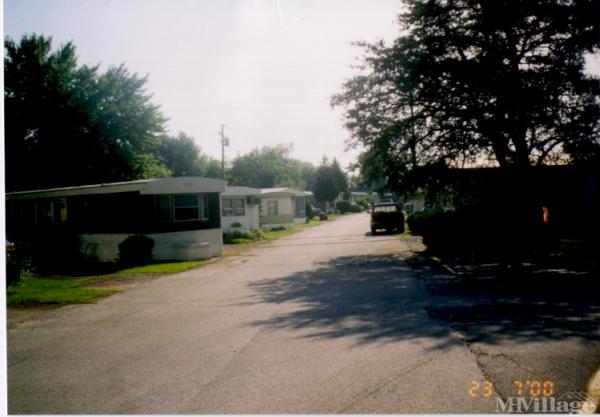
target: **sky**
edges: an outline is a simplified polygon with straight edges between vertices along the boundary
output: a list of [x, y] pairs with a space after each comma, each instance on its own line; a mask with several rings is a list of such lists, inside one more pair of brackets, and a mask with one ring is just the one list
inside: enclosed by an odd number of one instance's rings
[[122, 63], [132, 72], [149, 76], [146, 88], [168, 120], [168, 133], [175, 134], [181, 131], [193, 137], [204, 153], [220, 159], [219, 128], [226, 123], [225, 134], [230, 140], [230, 147], [226, 148], [226, 158], [230, 160], [259, 146], [293, 143], [292, 156], [318, 164], [323, 155], [338, 158], [344, 167], [355, 160], [358, 150], [346, 151], [345, 140], [348, 136], [342, 125], [342, 109], [331, 109], [329, 98], [339, 90], [343, 82], [358, 72], [352, 67], [361, 51], [351, 42], [395, 39], [399, 32], [396, 19], [402, 8], [400, 0], [4, 0], [4, 34], [16, 40], [25, 34], [35, 33], [53, 37], [55, 47], [70, 40], [76, 45], [80, 64], [100, 64], [102, 70]]

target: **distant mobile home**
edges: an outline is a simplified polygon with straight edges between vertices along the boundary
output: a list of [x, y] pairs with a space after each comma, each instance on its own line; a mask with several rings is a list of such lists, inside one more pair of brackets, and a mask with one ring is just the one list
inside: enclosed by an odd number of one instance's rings
[[260, 220], [261, 228], [266, 229], [270, 229], [282, 227], [290, 228], [299, 223], [306, 223], [306, 213], [305, 209], [306, 199], [309, 193], [288, 188], [268, 188], [266, 189], [261, 189]]
[[154, 179], [10, 193], [6, 195], [7, 205], [7, 236], [25, 238], [39, 230], [52, 230], [55, 234], [67, 229], [77, 232], [82, 253], [86, 258], [103, 262], [115, 261], [118, 256], [118, 245], [129, 236], [142, 233], [155, 241], [153, 256], [155, 260], [183, 260], [202, 259], [222, 255], [222, 239], [220, 193], [225, 189], [225, 181], [199, 177], [181, 177], [164, 179]]
[[246, 232], [260, 229], [260, 200], [261, 190], [256, 188], [246, 187], [228, 186], [225, 191], [221, 194], [222, 204], [222, 228], [224, 232], [233, 232], [235, 231]]

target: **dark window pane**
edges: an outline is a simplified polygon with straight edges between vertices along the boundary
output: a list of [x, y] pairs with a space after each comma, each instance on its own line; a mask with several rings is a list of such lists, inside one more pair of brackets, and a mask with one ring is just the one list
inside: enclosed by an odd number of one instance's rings
[[182, 208], [178, 208], [176, 207], [174, 211], [176, 221], [195, 220], [199, 219], [199, 212], [198, 207]]
[[174, 206], [177, 207], [197, 207], [198, 205], [198, 199], [196, 194], [182, 194], [178, 195], [174, 195]]
[[200, 209], [201, 219], [206, 220], [207, 220], [209, 216], [208, 213], [208, 202], [207, 195], [205, 194], [199, 196], [198, 200], [200, 207]]
[[233, 216], [232, 200], [230, 199], [223, 199], [222, 202], [222, 215], [226, 217]]
[[171, 219], [171, 200], [170, 195], [162, 195], [156, 197], [156, 214], [158, 222], [169, 222]]

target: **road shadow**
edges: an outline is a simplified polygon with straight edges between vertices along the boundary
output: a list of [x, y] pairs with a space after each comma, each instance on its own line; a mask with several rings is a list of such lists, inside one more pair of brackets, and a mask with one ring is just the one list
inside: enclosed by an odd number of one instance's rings
[[282, 278], [262, 280], [248, 285], [255, 291], [255, 303], [292, 303], [274, 317], [251, 323], [257, 326], [266, 326], [270, 328], [306, 330], [304, 337], [324, 338], [358, 337], [359, 343], [387, 340], [402, 340], [422, 337], [433, 338], [439, 341], [437, 348], [442, 349], [456, 342], [448, 338], [450, 329], [430, 319], [423, 309], [423, 289], [415, 279], [413, 269], [400, 257], [390, 256], [365, 256], [339, 257], [321, 264], [316, 270], [300, 272]]
[[477, 273], [459, 275], [451, 274], [424, 260], [413, 258], [410, 263], [418, 270], [431, 296], [426, 309], [430, 316], [461, 332], [469, 342], [495, 344], [505, 341], [520, 342], [574, 339], [592, 341], [600, 340], [600, 307], [596, 299], [600, 291], [600, 283], [593, 273], [579, 273], [558, 269], [548, 269], [524, 268], [515, 272], [501, 267], [478, 268]]
[[386, 231], [379, 231], [375, 234], [374, 234], [370, 231], [365, 232], [364, 235], [366, 237], [372, 237], [391, 236], [397, 236], [401, 234], [403, 232], [394, 231], [390, 231], [384, 230]]
[[326, 338], [355, 337], [362, 343], [386, 340], [410, 340], [425, 338], [435, 341], [433, 349], [444, 349], [456, 343], [457, 338], [451, 336], [452, 330], [457, 330], [470, 342], [497, 344], [505, 341], [522, 342], [576, 338], [583, 340], [600, 340], [599, 327], [600, 307], [596, 304], [599, 285], [591, 275], [566, 275], [558, 272], [518, 275], [503, 275], [493, 270], [486, 276], [455, 276], [417, 256], [405, 259], [395, 255], [380, 256], [339, 257], [322, 264], [315, 270], [299, 272], [282, 278], [263, 280], [249, 284], [255, 293], [252, 303], [286, 304], [276, 316], [250, 324], [275, 329], [304, 330], [302, 337]]

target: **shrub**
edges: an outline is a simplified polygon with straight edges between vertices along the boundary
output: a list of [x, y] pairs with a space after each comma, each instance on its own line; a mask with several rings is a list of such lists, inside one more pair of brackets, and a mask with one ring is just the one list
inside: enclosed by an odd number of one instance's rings
[[421, 235], [423, 238], [423, 242], [431, 252], [436, 253], [459, 255], [467, 255], [472, 251], [476, 236], [474, 233], [480, 220], [469, 210], [441, 212], [443, 211], [427, 211], [415, 212], [409, 215], [407, 219], [407, 223], [412, 235]]
[[308, 220], [311, 220], [315, 215], [312, 205], [307, 202], [305, 206], [305, 210], [306, 216]]
[[260, 230], [254, 230], [249, 232], [236, 231], [223, 233], [223, 243], [228, 244], [236, 244], [245, 243], [262, 240], [265, 238], [265, 234]]
[[373, 204], [375, 203], [375, 199], [373, 197], [369, 196], [360, 196], [355, 199], [356, 204], [357, 204], [362, 207], [366, 210], [367, 209]]
[[535, 245], [536, 230], [531, 227], [532, 223], [528, 221], [518, 222], [518, 216], [494, 206], [473, 206], [454, 211], [429, 211], [415, 212], [408, 216], [407, 223], [412, 234], [423, 236], [423, 241], [429, 251], [436, 254], [468, 257], [472, 259], [487, 259], [497, 261], [513, 260], [527, 255]]
[[134, 235], [128, 237], [118, 245], [119, 251], [118, 262], [124, 265], [130, 266], [147, 264], [152, 261], [152, 252], [155, 244], [153, 239], [143, 235]]
[[342, 213], [347, 213], [351, 211], [352, 204], [348, 201], [344, 201], [346, 200], [342, 201], [338, 201], [336, 204], [336, 209], [340, 211]]
[[358, 213], [363, 211], [365, 209], [359, 205], [354, 203], [352, 204], [351, 204], [349, 212], [354, 213]]
[[431, 211], [420, 211], [418, 212], [414, 212], [407, 216], [406, 222], [410, 230], [411, 234], [416, 235], [423, 235], [428, 227], [430, 227], [431, 222], [431, 218], [437, 214]]
[[357, 200], [356, 203], [359, 206], [364, 210], [368, 209], [370, 205], [364, 200]]

